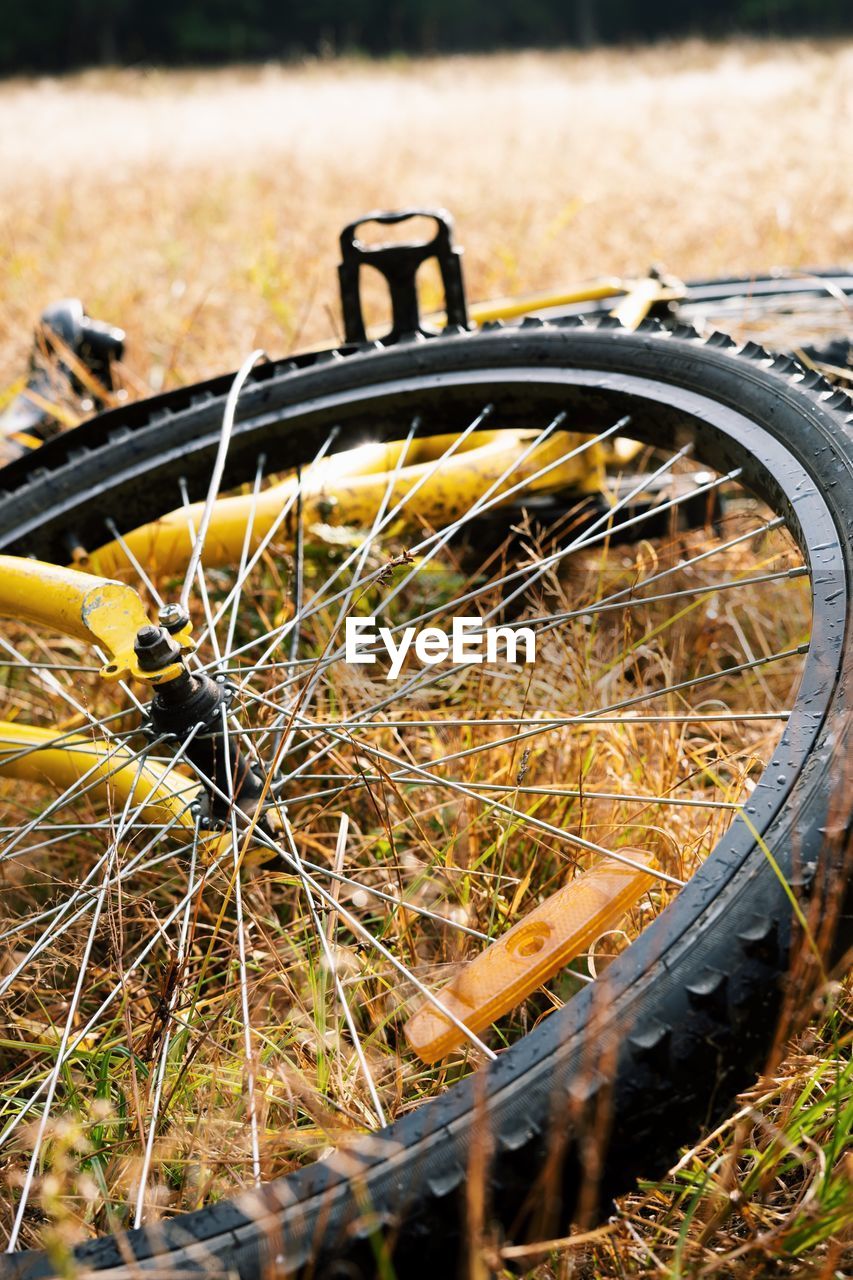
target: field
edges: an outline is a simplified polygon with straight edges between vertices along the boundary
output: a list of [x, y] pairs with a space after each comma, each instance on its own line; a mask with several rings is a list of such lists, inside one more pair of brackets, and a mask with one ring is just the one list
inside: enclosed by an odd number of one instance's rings
[[92, 313], [128, 327], [132, 371], [149, 387], [167, 386], [228, 368], [258, 344], [276, 353], [325, 340], [340, 330], [335, 270], [339, 229], [372, 208], [445, 205], [456, 217], [471, 299], [555, 286], [594, 274], [644, 271], [655, 262], [682, 276], [835, 263], [853, 255], [849, 175], [853, 161], [853, 49], [848, 45], [737, 45], [712, 48], [697, 43], [653, 50], [479, 58], [379, 65], [354, 62], [201, 74], [94, 73], [67, 81], [7, 82], [0, 93], [0, 368], [16, 374], [37, 311], [57, 296], [80, 295]]
[[[853, 260], [853, 129], [853, 46], [837, 44], [692, 44], [592, 54], [538, 53], [381, 64], [351, 61], [202, 73], [94, 72], [64, 81], [9, 81], [0, 91], [0, 384], [21, 374], [38, 311], [57, 297], [80, 295], [91, 314], [120, 324], [129, 333], [125, 378], [132, 395], [168, 388], [235, 367], [258, 345], [276, 355], [342, 337], [337, 294], [338, 232], [354, 216], [379, 207], [444, 206], [455, 215], [471, 300], [555, 287], [595, 274], [643, 272], [654, 262], [683, 277], [827, 265]], [[510, 1248], [502, 1259], [487, 1254], [471, 1280], [529, 1262], [538, 1278], [811, 1276], [839, 1280], [845, 1273], [845, 1225], [853, 1209], [842, 1153], [853, 1113], [849, 1018], [842, 986], [824, 992], [813, 1022], [781, 1053], [730, 1123], [681, 1160], [671, 1178], [625, 1199], [612, 1221], [570, 1242], [556, 1242], [549, 1262]], [[428, 280], [424, 302], [435, 306], [440, 299]]]

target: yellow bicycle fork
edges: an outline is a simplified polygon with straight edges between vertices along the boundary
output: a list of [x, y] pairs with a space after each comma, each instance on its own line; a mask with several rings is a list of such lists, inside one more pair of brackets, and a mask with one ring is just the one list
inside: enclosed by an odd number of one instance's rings
[[[100, 675], [111, 682], [132, 678], [156, 686], [176, 679], [185, 672], [181, 661], [172, 661], [153, 671], [143, 669], [135, 648], [138, 633], [150, 623], [143, 602], [131, 586], [71, 569], [6, 555], [0, 557], [0, 616], [32, 624], [90, 644], [105, 657]], [[48, 783], [63, 791], [85, 777], [91, 785], [92, 798], [107, 799], [120, 806], [133, 794], [148, 821], [163, 821], [176, 816], [181, 825], [188, 825], [187, 804], [198, 787], [171, 776], [167, 786], [163, 779], [168, 767], [149, 764], [139, 769], [132, 752], [92, 735], [69, 733], [12, 721], [0, 720], [0, 777], [43, 784]], [[180, 652], [192, 649], [188, 625], [173, 638]]]

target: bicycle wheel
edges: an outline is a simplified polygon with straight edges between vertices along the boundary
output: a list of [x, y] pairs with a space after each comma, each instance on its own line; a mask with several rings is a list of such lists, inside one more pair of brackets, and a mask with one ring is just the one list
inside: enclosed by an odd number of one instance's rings
[[849, 272], [791, 272], [730, 285], [733, 293], [722, 297], [725, 286], [719, 282], [697, 282], [691, 285], [684, 301], [675, 307], [673, 313], [677, 322], [694, 325], [701, 334], [721, 330], [740, 342], [755, 341], [775, 351], [792, 351], [818, 363], [830, 366], [833, 373], [853, 373], [848, 362], [850, 344], [853, 337], [853, 275]]
[[[853, 334], [853, 272], [839, 268], [819, 271], [781, 271], [766, 275], [687, 281], [684, 297], [663, 307], [659, 318], [667, 325], [685, 324], [696, 328], [702, 336], [722, 331], [740, 343], [754, 341], [773, 351], [802, 353], [815, 361], [849, 371], [849, 349]], [[561, 309], [562, 314], [588, 315], [607, 314], [615, 302], [610, 298]], [[546, 319], [554, 319], [558, 313], [548, 310], [535, 313]]]
[[[204, 843], [198, 807], [184, 827], [84, 785], [46, 797], [33, 780], [3, 785], [3, 994], [8, 1010], [2, 1126], [15, 1276], [143, 1266], [287, 1275], [430, 1275], [501, 1235], [540, 1239], [573, 1219], [587, 1221], [637, 1177], [665, 1170], [679, 1145], [720, 1114], [766, 1059], [784, 996], [798, 1006], [831, 937], [843, 944], [849, 748], [851, 455], [849, 400], [792, 362], [655, 328], [629, 333], [601, 326], [535, 324], [259, 368], [241, 396], [222, 489], [257, 496], [269, 476], [363, 442], [508, 428], [529, 430], [531, 451], [562, 429], [582, 434], [567, 452], [625, 435], [643, 445], [644, 479], [596, 515], [581, 497], [555, 525], [539, 525], [531, 502], [507, 549], [478, 546], [477, 519], [513, 497], [511, 472], [479, 503], [451, 493], [438, 529], [422, 527], [412, 488], [390, 486], [368, 530], [346, 530], [345, 511], [325, 510], [313, 529], [300, 528], [298, 504], [262, 534], [247, 521], [244, 556], [203, 572], [194, 606], [202, 663], [234, 683], [227, 724], [285, 807], [285, 837], [259, 839], [253, 872], [226, 812], [224, 834]], [[4, 471], [0, 547], [61, 562], [96, 550], [204, 494], [219, 439], [225, 379], [104, 416]], [[653, 885], [605, 938], [488, 1030], [427, 1067], [407, 1048], [405, 1024], [466, 958], [591, 864], [651, 858]], [[71, 642], [11, 630], [4, 719], [35, 722], [60, 746], [70, 732], [121, 733], [123, 755], [174, 771], [176, 804], [191, 784], [216, 800], [182, 752], [139, 734], [145, 715], [132, 691], [104, 690]], [[354, 609], [401, 629], [472, 614], [485, 624], [526, 625], [540, 643], [535, 662], [404, 660], [394, 682], [388, 653], [372, 664], [347, 664], [337, 628]], [[146, 565], [128, 556], [127, 577], [151, 597], [175, 590], [158, 572], [155, 542]], [[704, 493], [711, 519], [702, 529], [679, 527], [678, 510]], [[59, 1186], [71, 1216], [54, 1223]]]

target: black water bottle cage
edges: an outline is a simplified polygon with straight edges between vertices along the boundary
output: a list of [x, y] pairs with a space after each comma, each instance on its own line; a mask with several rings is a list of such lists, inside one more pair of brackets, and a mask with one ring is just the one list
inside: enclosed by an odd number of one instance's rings
[[[432, 258], [437, 260], [443, 285], [448, 328], [468, 328], [467, 311], [461, 268], [461, 250], [453, 245], [453, 220], [445, 210], [411, 209], [395, 212], [372, 212], [345, 227], [340, 238], [342, 260], [339, 266], [340, 289], [346, 341], [351, 344], [367, 340], [360, 290], [360, 270], [363, 265], [373, 266], [385, 278], [390, 292], [392, 319], [391, 329], [379, 340], [386, 345], [415, 334], [432, 335], [436, 332], [422, 324], [418, 302], [416, 276], [422, 263]], [[369, 245], [358, 239], [358, 230], [367, 223], [396, 224], [418, 217], [432, 218], [436, 225], [435, 235], [428, 241]]]

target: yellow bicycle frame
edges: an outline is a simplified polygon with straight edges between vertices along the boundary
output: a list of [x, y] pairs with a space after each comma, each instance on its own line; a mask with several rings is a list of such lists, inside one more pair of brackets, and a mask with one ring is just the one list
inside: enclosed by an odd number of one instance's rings
[[[602, 490], [607, 463], [627, 461], [634, 449], [628, 442], [593, 446], [569, 461], [558, 461], [586, 438], [580, 434], [560, 430], [521, 461], [534, 433], [508, 430], [478, 432], [450, 453], [456, 437], [450, 433], [413, 441], [398, 468], [404, 444], [366, 445], [323, 460], [306, 471], [301, 480], [303, 526], [309, 533], [328, 525], [368, 529], [384, 500], [390, 513], [399, 505], [402, 511], [391, 531], [445, 526], [463, 514], [478, 497], [498, 485], [505, 473], [512, 474], [493, 495], [526, 481], [528, 492], [545, 492], [568, 488], [582, 494]], [[205, 566], [216, 567], [239, 562], [251, 511], [252, 517], [250, 553], [254, 552], [290, 503], [290, 515], [281, 530], [283, 539], [292, 534], [295, 522], [297, 478], [291, 475], [258, 495], [246, 494], [224, 498], [215, 503], [205, 545]], [[101, 575], [118, 575], [129, 568], [128, 552], [155, 574], [178, 574], [188, 564], [194, 532], [201, 518], [202, 503], [175, 511], [79, 558], [77, 564]], [[535, 474], [551, 465], [545, 476]], [[446, 454], [440, 468], [433, 465]]]
[[493, 321], [515, 319], [523, 315], [618, 298], [622, 299], [610, 312], [625, 328], [636, 329], [657, 303], [674, 301], [684, 296], [686, 286], [674, 277], [652, 276], [635, 279], [623, 279], [616, 277], [606, 277], [587, 282], [558, 293], [540, 293], [482, 303], [472, 304], [469, 317], [478, 325]]

